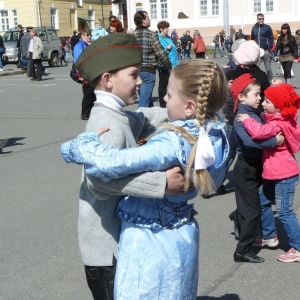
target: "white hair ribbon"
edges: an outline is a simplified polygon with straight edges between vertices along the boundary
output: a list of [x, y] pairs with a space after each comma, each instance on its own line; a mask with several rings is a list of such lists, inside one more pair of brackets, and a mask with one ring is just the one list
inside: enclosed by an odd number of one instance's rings
[[202, 127], [200, 127], [199, 135], [197, 143], [197, 148], [195, 158], [195, 170], [203, 169], [207, 169], [210, 166], [215, 164], [215, 156], [212, 144], [208, 134], [212, 126], [211, 124], [206, 130]]

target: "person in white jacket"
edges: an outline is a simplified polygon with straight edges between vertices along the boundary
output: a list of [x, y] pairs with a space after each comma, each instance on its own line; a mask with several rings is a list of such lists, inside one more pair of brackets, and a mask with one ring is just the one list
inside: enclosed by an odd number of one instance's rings
[[[29, 34], [31, 38], [30, 41], [28, 49], [28, 65], [32, 76], [31, 80], [34, 81], [41, 81], [42, 79], [42, 62], [43, 44], [40, 38], [38, 36], [37, 38], [37, 33], [36, 29], [32, 29]], [[36, 68], [36, 71], [33, 69]]]

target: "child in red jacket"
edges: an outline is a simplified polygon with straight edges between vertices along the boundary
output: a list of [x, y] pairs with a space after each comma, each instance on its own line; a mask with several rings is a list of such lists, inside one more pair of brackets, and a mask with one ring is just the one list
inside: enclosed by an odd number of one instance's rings
[[284, 262], [300, 262], [300, 225], [293, 210], [293, 200], [296, 187], [299, 180], [299, 167], [294, 154], [300, 150], [300, 128], [297, 123], [297, 110], [300, 106], [300, 97], [289, 84], [280, 84], [267, 88], [264, 93], [266, 98], [262, 104], [266, 113], [263, 116], [267, 123], [264, 125], [251, 118], [246, 114], [242, 114], [237, 117], [237, 120], [242, 122], [246, 130], [254, 140], [266, 139], [275, 136], [281, 131], [285, 138], [285, 143], [274, 148], [268, 148], [263, 150], [263, 184], [260, 190], [260, 198], [262, 209], [261, 223], [262, 237], [256, 239], [253, 245], [260, 247], [276, 247], [279, 243], [276, 232], [276, 228], [272, 208], [272, 201], [275, 199], [278, 216], [289, 239], [290, 249], [287, 253], [277, 256], [278, 260]]

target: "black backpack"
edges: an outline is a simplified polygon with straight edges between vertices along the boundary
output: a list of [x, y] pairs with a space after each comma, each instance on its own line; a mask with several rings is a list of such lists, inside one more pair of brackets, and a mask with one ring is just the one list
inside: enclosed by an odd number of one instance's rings
[[78, 83], [82, 84], [83, 82], [83, 81], [79, 79], [79, 76], [75, 68], [75, 66], [73, 62], [72, 67], [70, 71], [70, 76], [72, 79], [73, 80]]

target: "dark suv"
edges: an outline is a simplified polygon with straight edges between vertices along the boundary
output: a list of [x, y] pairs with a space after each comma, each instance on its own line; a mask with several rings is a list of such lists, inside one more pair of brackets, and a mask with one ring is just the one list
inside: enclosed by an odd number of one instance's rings
[[[62, 54], [61, 47], [61, 43], [56, 30], [50, 27], [34, 27], [37, 31], [37, 36], [41, 39], [44, 48], [43, 52], [42, 61], [48, 61], [49, 67], [55, 67], [59, 65], [59, 59]], [[18, 31], [14, 29], [4, 32], [3, 37], [4, 45], [6, 49], [6, 54], [9, 62], [18, 62], [18, 50], [16, 47], [17, 43]]]

